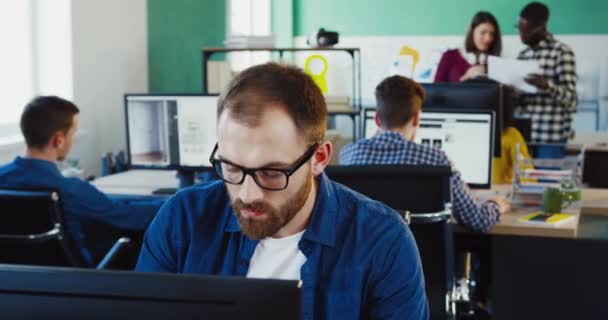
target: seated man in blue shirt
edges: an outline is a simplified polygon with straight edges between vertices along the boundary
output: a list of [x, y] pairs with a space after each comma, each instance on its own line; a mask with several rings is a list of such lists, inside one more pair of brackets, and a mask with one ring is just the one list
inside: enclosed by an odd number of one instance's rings
[[[343, 165], [393, 165], [397, 164], [420, 165], [451, 165], [450, 161], [444, 152], [438, 149], [413, 142], [419, 125], [420, 113], [425, 94], [423, 87], [414, 81], [401, 76], [392, 76], [383, 80], [376, 88], [375, 92], [377, 103], [377, 108], [375, 121], [381, 129], [376, 135], [368, 139], [362, 139], [346, 146], [340, 151], [339, 162]], [[463, 181], [458, 170], [452, 166], [453, 174], [451, 179], [452, 193], [452, 209], [455, 219], [461, 224], [474, 231], [487, 232], [494, 224], [498, 223], [501, 215], [510, 209], [510, 202], [505, 197], [496, 197], [489, 201], [480, 204], [473, 198], [467, 185]]]
[[27, 148], [24, 157], [19, 156], [12, 162], [0, 167], [0, 188], [57, 190], [62, 200], [65, 220], [67, 228], [82, 252], [86, 263], [92, 266], [110, 248], [112, 239], [104, 244], [88, 242], [82, 228], [84, 224], [103, 224], [122, 229], [143, 231], [163, 203], [159, 201], [120, 202], [111, 200], [89, 183], [76, 178], [65, 178], [57, 168], [56, 162], [65, 159], [71, 148], [78, 125], [78, 117], [79, 109], [72, 102], [53, 96], [42, 96], [34, 99], [26, 106], [20, 120], [20, 124]]
[[161, 209], [147, 231], [136, 270], [141, 271], [245, 276], [259, 278], [302, 280], [302, 319], [427, 319], [428, 313], [422, 270], [416, 244], [408, 227], [394, 210], [329, 180], [323, 172], [330, 159], [331, 143], [323, 141], [327, 112], [323, 95], [310, 77], [297, 68], [271, 63], [252, 67], [242, 72], [232, 80], [218, 102], [218, 142], [210, 158], [218, 174], [224, 180], [184, 190], [169, 200]]

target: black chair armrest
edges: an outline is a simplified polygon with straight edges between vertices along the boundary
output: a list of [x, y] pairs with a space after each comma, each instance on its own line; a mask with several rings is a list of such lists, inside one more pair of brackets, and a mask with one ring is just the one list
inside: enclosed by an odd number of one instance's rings
[[117, 262], [124, 253], [124, 252], [128, 250], [132, 242], [130, 238], [125, 237], [121, 237], [116, 241], [112, 247], [100, 262], [95, 269], [101, 270], [99, 269], [111, 269]]

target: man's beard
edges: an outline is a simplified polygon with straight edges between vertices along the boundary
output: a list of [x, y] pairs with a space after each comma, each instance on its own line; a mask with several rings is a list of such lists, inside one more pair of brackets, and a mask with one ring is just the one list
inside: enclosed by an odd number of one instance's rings
[[[291, 221], [304, 205], [311, 191], [313, 181], [311, 174], [307, 174], [307, 179], [303, 186], [296, 192], [296, 194], [286, 201], [278, 209], [265, 202], [261, 201], [245, 204], [239, 199], [234, 200], [232, 205], [241, 230], [249, 239], [260, 240], [275, 234], [290, 221]], [[265, 213], [265, 217], [261, 219], [249, 218], [244, 217], [240, 210], [247, 209]]]

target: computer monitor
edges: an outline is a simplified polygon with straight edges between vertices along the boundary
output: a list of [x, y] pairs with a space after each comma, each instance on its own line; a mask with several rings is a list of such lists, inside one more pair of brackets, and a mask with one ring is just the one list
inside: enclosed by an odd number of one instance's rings
[[[485, 110], [459, 109], [446, 109], [424, 108], [420, 118], [420, 125], [417, 131], [415, 142], [432, 146], [444, 151], [460, 172], [464, 181], [472, 188], [491, 188], [492, 163], [495, 121], [493, 111]], [[375, 109], [364, 109], [365, 118], [364, 127], [367, 139], [379, 129], [374, 120]]]
[[145, 94], [126, 94], [124, 99], [125, 103], [128, 162], [130, 168], [182, 169], [186, 170], [191, 169], [210, 168], [209, 157], [217, 140], [216, 133], [217, 95], [185, 94], [167, 95]]
[[494, 130], [494, 146], [494, 155], [498, 157], [501, 155], [501, 142], [503, 107], [503, 93], [502, 86], [498, 83], [491, 80], [481, 82], [465, 83], [426, 83], [422, 84], [426, 93], [426, 97], [423, 103], [423, 111], [428, 108], [432, 108], [451, 109], [451, 108], [462, 109], [489, 110], [494, 111], [496, 124]]
[[113, 271], [10, 265], [0, 265], [0, 319], [64, 319], [81, 318], [116, 319], [128, 318], [139, 319], [300, 319], [301, 281], [258, 279], [250, 279], [242, 277], [230, 277]]

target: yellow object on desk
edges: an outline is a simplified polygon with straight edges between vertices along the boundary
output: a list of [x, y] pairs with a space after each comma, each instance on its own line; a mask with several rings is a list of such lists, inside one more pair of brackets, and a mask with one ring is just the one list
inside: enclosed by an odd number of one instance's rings
[[536, 212], [519, 218], [519, 222], [520, 221], [528, 223], [543, 224], [559, 224], [567, 221], [574, 218], [575, 216], [574, 214], [560, 213], [548, 213]]

